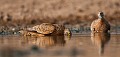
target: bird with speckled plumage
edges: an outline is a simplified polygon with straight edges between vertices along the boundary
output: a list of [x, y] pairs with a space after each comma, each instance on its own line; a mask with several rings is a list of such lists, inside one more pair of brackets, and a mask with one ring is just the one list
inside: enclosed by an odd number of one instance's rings
[[42, 23], [42, 24], [31, 27], [33, 28], [28, 28], [28, 30], [32, 31], [36, 31], [37, 33], [46, 34], [50, 34], [54, 32], [55, 28], [53, 24], [49, 23]]
[[[26, 30], [21, 30], [20, 33], [27, 36], [32, 36], [33, 35], [34, 36], [34, 35], [37, 36], [38, 35], [39, 36], [40, 35], [40, 36], [52, 35], [53, 36], [53, 35], [63, 35], [67, 33], [68, 35], [71, 35], [71, 33], [69, 33], [70, 31], [67, 31], [65, 30], [65, 26], [60, 24], [43, 23], [39, 25], [34, 26], [32, 28], [28, 28]], [[66, 31], [66, 32], [65, 32]]]
[[91, 25], [91, 31], [94, 32], [106, 32], [110, 31], [110, 25], [106, 19], [104, 17], [104, 13], [103, 12], [99, 12], [98, 15], [98, 19], [94, 20]]

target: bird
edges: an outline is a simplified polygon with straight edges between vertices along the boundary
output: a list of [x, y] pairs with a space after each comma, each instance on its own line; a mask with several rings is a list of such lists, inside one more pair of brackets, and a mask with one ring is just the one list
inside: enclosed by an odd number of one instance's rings
[[106, 19], [105, 20], [104, 13], [103, 12], [99, 12], [98, 15], [98, 19], [94, 20], [91, 24], [91, 31], [94, 32], [106, 32], [110, 31], [110, 25]]
[[44, 36], [53, 35], [51, 36], [60, 35], [64, 35], [65, 27], [65, 26], [61, 24], [57, 24], [45, 23], [41, 23], [43, 24], [32, 26], [34, 27], [28, 28], [25, 30], [20, 31], [20, 33], [24, 35], [25, 37], [25, 35], [28, 36], [37, 35]]
[[72, 34], [70, 30], [71, 29], [66, 28], [64, 31], [64, 35], [71, 36]]
[[38, 33], [37, 33], [34, 31], [21, 30], [18, 32], [22, 34], [20, 35], [27, 36], [41, 36], [39, 37], [44, 36], [46, 35]]
[[64, 35], [65, 26], [61, 24], [53, 24], [55, 28], [54, 33], [53, 31], [52, 35]]
[[64, 33], [64, 37], [67, 39], [65, 40], [70, 40], [72, 35], [72, 33], [69, 28], [65, 28]]
[[55, 28], [55, 26], [53, 24], [49, 23], [42, 23], [42, 24], [31, 27], [33, 28], [29, 28], [26, 30], [32, 31], [36, 31], [37, 33], [46, 34], [50, 34], [54, 32]]

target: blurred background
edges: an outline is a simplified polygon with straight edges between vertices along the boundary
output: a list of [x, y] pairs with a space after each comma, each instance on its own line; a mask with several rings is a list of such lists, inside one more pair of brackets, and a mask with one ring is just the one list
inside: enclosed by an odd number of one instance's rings
[[[45, 57], [119, 57], [120, 55], [120, 40], [119, 36], [120, 28], [120, 0], [0, 0], [0, 57]], [[46, 22], [55, 24], [53, 23], [63, 24], [73, 32], [75, 34], [71, 36], [73, 37], [67, 37], [63, 36], [59, 37], [31, 37], [23, 37], [19, 35], [18, 31], [22, 29], [23, 28], [31, 27], [38, 24], [45, 23], [47, 23]], [[112, 33], [114, 34], [112, 36], [107, 38], [105, 35], [101, 36], [101, 34], [97, 36], [95, 36], [96, 39], [90, 37], [90, 26], [92, 21], [98, 18], [97, 15], [99, 11], [103, 11], [105, 13], [105, 17], [112, 27], [111, 28], [111, 32], [116, 32], [116, 34]], [[103, 45], [103, 51], [98, 47], [102, 45]], [[100, 49], [101, 53], [99, 51]]]
[[6, 24], [15, 26], [20, 25], [30, 25], [39, 24], [45, 22], [55, 23], [66, 24], [70, 24], [74, 25], [75, 24], [79, 24], [85, 26], [90, 26], [91, 22], [96, 19], [97, 19], [97, 15], [99, 11], [103, 11], [105, 14], [105, 18], [109, 21], [111, 25], [115, 26], [115, 24], [120, 24], [120, 5], [119, 0], [0, 0], [0, 23], [1, 23], [0, 25], [4, 25]]

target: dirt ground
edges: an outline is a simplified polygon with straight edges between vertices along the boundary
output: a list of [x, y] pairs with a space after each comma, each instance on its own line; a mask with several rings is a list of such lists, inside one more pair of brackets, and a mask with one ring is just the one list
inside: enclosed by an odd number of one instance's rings
[[119, 0], [0, 0], [0, 23], [1, 23], [0, 25], [7, 25], [18, 26], [22, 24], [26, 25], [30, 25], [39, 24], [45, 22], [55, 23], [68, 24], [79, 24], [83, 25], [90, 26], [91, 22], [96, 19], [97, 19], [97, 14], [99, 11], [103, 11], [105, 14], [106, 19], [110, 22], [110, 24], [114, 26], [116, 24], [120, 24], [120, 5]]

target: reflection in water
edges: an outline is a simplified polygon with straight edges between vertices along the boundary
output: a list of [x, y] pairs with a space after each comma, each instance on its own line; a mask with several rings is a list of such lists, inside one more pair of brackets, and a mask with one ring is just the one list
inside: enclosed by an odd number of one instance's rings
[[24, 43], [25, 44], [29, 44], [36, 45], [40, 47], [47, 48], [54, 46], [57, 46], [55, 45], [60, 46], [64, 46], [65, 42], [64, 36], [45, 36], [41, 37], [35, 37], [37, 38], [31, 37], [33, 38], [29, 37], [26, 37], [22, 38], [22, 39]]
[[[38, 49], [39, 47], [42, 48], [48, 48], [56, 46], [64, 46], [66, 42], [65, 38], [63, 37], [65, 36], [45, 36], [43, 37], [21, 37], [23, 38], [19, 37], [1, 37], [0, 40], [0, 57], [22, 57], [29, 54], [30, 56], [31, 53], [29, 52], [38, 51], [40, 50]], [[31, 49], [30, 50], [28, 49], [30, 46]], [[32, 57], [34, 57], [33, 55]]]
[[91, 33], [91, 39], [94, 45], [97, 46], [98, 50], [99, 48], [99, 54], [103, 54], [104, 52], [105, 43], [106, 45], [107, 43], [110, 39], [110, 33]]
[[[70, 41], [68, 37], [67, 39], [65, 35], [64, 37], [62, 36], [53, 36], [37, 37], [29, 37], [13, 36], [0, 36], [0, 57], [40, 57], [38, 56], [43, 57], [76, 57], [74, 56], [79, 57], [97, 57], [95, 56], [99, 57], [119, 57], [120, 55], [120, 51], [118, 50], [120, 50], [119, 46], [120, 48], [120, 43], [119, 39], [120, 35], [111, 35], [111, 39], [110, 36], [110, 34], [107, 35], [107, 33], [105, 34], [95, 33], [97, 34], [91, 34], [91, 40], [92, 40], [93, 44], [95, 44], [95, 46], [94, 48], [91, 44], [91, 43], [90, 39], [87, 38], [90, 38], [89, 36], [78, 36], [74, 35], [70, 38], [72, 39]], [[97, 55], [99, 54], [96, 54], [96, 50], [99, 50], [97, 49], [93, 49], [96, 47], [100, 47], [102, 49], [99, 49], [102, 55], [103, 51], [104, 52], [104, 55], [100, 56]], [[104, 51], [104, 46], [108, 49], [105, 49], [105, 52]], [[109, 43], [107, 46], [108, 41]], [[110, 43], [109, 41], [110, 39]]]

